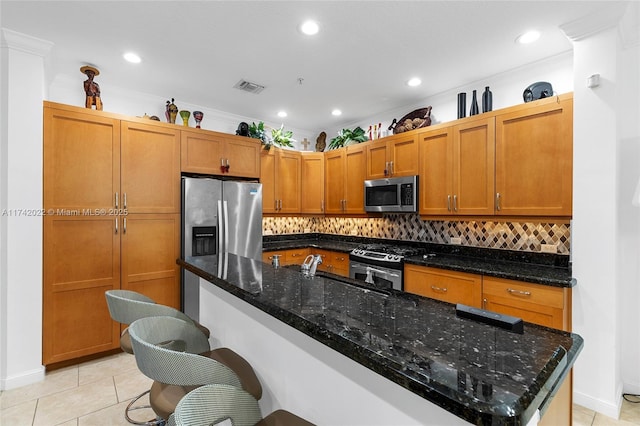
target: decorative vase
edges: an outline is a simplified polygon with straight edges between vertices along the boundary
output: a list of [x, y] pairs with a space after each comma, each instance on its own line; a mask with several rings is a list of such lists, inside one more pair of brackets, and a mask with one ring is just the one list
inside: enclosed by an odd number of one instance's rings
[[469, 115], [471, 116], [479, 114], [479, 111], [477, 99], [477, 91], [473, 89], [472, 95], [471, 106]]
[[486, 86], [482, 96], [482, 113], [492, 111], [492, 93], [489, 88], [489, 86]]
[[185, 110], [181, 110], [183, 111], [179, 111], [179, 113], [183, 121], [183, 125], [188, 127], [188, 123], [190, 115], [190, 112]]
[[178, 108], [174, 103], [174, 98], [172, 98], [171, 101], [167, 101], [166, 104], [166, 110], [165, 114], [166, 118], [169, 123], [175, 124], [176, 117], [178, 113]]
[[457, 105], [458, 109], [457, 117], [458, 119], [463, 118], [466, 116], [466, 92], [460, 92], [462, 93], [458, 93], [458, 98], [457, 96], [458, 101]]
[[203, 118], [203, 112], [199, 111], [194, 111], [193, 114], [196, 124], [196, 128], [201, 128], [200, 124]]

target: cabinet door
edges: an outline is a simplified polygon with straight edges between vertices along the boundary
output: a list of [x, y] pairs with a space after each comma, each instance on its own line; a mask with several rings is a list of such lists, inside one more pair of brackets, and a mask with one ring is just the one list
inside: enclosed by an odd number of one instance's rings
[[344, 191], [345, 207], [344, 212], [351, 214], [361, 214], [365, 213], [364, 208], [364, 189], [365, 171], [366, 163], [364, 146], [360, 145], [347, 146], [345, 160], [345, 170]]
[[135, 291], [146, 295], [158, 303], [180, 308], [180, 281], [179, 268], [175, 260], [180, 257], [179, 249], [180, 245], [180, 214], [130, 214], [121, 218], [122, 272], [122, 289]]
[[129, 213], [180, 213], [180, 130], [160, 126], [121, 121], [121, 176], [122, 206], [126, 208]]
[[496, 214], [503, 215], [557, 216], [572, 216], [572, 156], [573, 134], [572, 128], [573, 112], [573, 103], [571, 98], [559, 100], [555, 98], [539, 101], [539, 105], [496, 116]]
[[344, 204], [345, 172], [345, 163], [346, 147], [341, 149], [333, 150], [325, 153], [325, 213], [334, 214], [338, 214], [343, 213]]
[[302, 175], [301, 180], [301, 213], [316, 214], [320, 214], [324, 213], [324, 154], [319, 152], [301, 152], [301, 170]]
[[86, 114], [49, 107], [44, 107], [44, 135], [43, 170], [44, 208], [49, 209], [107, 209], [115, 207], [116, 195], [120, 190], [120, 121], [94, 114]]
[[435, 268], [406, 264], [404, 270], [405, 274], [404, 279], [404, 291], [451, 303], [460, 303], [471, 306], [477, 307], [481, 307], [482, 301], [482, 276], [480, 275], [451, 271]]
[[426, 130], [419, 133], [419, 160], [420, 166], [419, 171], [420, 215], [449, 215], [453, 213], [452, 209], [453, 155], [453, 135], [451, 127]]
[[120, 329], [119, 325], [111, 319], [105, 299], [105, 291], [120, 288], [120, 236], [116, 226], [117, 217], [111, 216], [45, 216], [44, 221], [43, 286], [43, 364], [46, 365], [118, 348]]
[[276, 148], [271, 148], [270, 150], [261, 150], [261, 157], [260, 180], [262, 184], [263, 204], [263, 213], [276, 213], [277, 209], [275, 187], [275, 173], [276, 167], [275, 154]]
[[571, 288], [561, 288], [485, 276], [483, 280], [483, 301], [485, 309], [521, 318], [525, 321], [571, 332], [571, 309], [570, 305], [571, 295]]
[[276, 174], [275, 178], [276, 184], [276, 199], [279, 200], [280, 207], [277, 213], [300, 213], [301, 209], [301, 157], [300, 152], [289, 150], [279, 150], [276, 155]]
[[453, 151], [453, 210], [455, 214], [472, 215], [494, 215], [494, 203], [495, 149], [495, 124], [494, 117], [488, 118], [454, 126], [453, 131], [454, 140]]
[[221, 159], [223, 155], [225, 140], [221, 135], [210, 134], [202, 132], [188, 131], [183, 130], [181, 133], [181, 170], [185, 172], [217, 175], [222, 174], [221, 167]]
[[229, 162], [229, 171], [226, 173], [231, 176], [237, 177], [260, 178], [260, 159], [261, 143], [258, 139], [254, 139], [238, 136], [230, 135], [226, 137], [226, 146], [225, 157]]
[[377, 179], [391, 176], [390, 163], [390, 156], [387, 147], [387, 138], [384, 139], [365, 143], [366, 169], [366, 179]]
[[391, 172], [391, 176], [409, 176], [418, 174], [418, 139], [416, 133], [413, 132], [409, 133], [403, 133], [390, 137], [387, 142], [388, 147], [387, 149]]

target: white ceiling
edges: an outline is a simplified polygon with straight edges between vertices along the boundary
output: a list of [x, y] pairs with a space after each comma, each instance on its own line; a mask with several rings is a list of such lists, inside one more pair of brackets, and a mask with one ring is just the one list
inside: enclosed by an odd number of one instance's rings
[[[102, 72], [96, 80], [106, 94], [110, 85], [180, 101], [270, 122], [284, 122], [286, 127], [318, 131], [415, 103], [432, 95], [570, 50], [572, 46], [558, 26], [599, 12], [612, 5], [610, 1], [181, 1], [14, 1], [0, 0], [0, 22], [2, 27], [54, 42], [50, 78], [63, 75], [83, 81], [79, 68], [86, 64], [93, 64]], [[542, 32], [542, 38], [534, 45], [518, 46], [513, 39], [532, 27]], [[296, 26], [309, 17], [320, 24], [320, 33], [313, 37], [302, 35]], [[259, 94], [251, 94], [232, 88], [242, 78], [267, 87]], [[130, 50], [137, 52], [144, 62], [137, 65], [126, 63], [121, 54]], [[415, 75], [424, 81], [420, 87], [408, 87], [405, 82]], [[344, 113], [339, 119], [330, 115], [333, 108], [340, 108]], [[287, 110], [286, 120], [275, 117], [278, 110]]]

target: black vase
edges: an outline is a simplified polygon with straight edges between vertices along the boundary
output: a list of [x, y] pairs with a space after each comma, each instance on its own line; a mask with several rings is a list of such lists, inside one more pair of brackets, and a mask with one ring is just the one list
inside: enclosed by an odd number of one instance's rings
[[476, 90], [473, 90], [472, 95], [471, 106], [469, 115], [471, 116], [479, 114], [478, 102], [477, 101], [477, 95]]
[[482, 96], [482, 113], [492, 111], [492, 93], [489, 89], [489, 86], [486, 86]]
[[457, 106], [458, 110], [457, 117], [458, 119], [463, 118], [466, 116], [466, 92], [460, 92], [462, 93], [458, 93], [457, 102], [458, 102]]

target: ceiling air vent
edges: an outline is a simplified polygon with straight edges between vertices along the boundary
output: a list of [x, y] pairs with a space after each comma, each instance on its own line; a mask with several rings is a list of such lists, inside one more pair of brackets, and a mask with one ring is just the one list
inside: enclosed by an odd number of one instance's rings
[[241, 80], [232, 87], [251, 93], [255, 94], [259, 94], [265, 87], [261, 85], [244, 80]]

